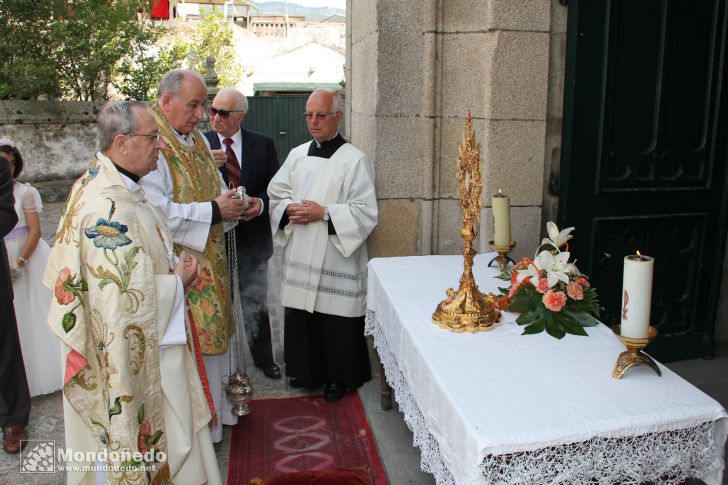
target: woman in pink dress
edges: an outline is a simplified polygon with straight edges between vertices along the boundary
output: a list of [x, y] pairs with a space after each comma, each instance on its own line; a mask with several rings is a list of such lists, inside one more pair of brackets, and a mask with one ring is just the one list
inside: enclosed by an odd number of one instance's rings
[[42, 210], [42, 204], [39, 192], [29, 184], [18, 182], [17, 178], [23, 168], [23, 159], [18, 149], [3, 139], [0, 143], [0, 155], [9, 160], [14, 179], [13, 190], [18, 221], [17, 225], [4, 239], [7, 251], [13, 285], [15, 311], [24, 363], [31, 396], [50, 393], [60, 389], [62, 384], [60, 352], [60, 344], [48, 327], [46, 322], [51, 296], [51, 291], [42, 285], [42, 278], [50, 251], [48, 244], [41, 239], [40, 214]]

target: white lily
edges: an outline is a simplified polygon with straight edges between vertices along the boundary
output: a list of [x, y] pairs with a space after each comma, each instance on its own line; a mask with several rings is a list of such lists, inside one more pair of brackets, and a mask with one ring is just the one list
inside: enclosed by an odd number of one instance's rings
[[516, 278], [518, 283], [522, 283], [525, 279], [530, 277], [531, 284], [537, 285], [539, 280], [541, 276], [540, 271], [535, 268], [529, 264], [527, 268], [518, 270]]
[[549, 237], [542, 240], [541, 245], [549, 244], [550, 245], [557, 249], [564, 245], [568, 240], [574, 238], [570, 233], [576, 228], [570, 227], [560, 231], [554, 222], [549, 221], [547, 224], [547, 230]]
[[545, 270], [547, 274], [547, 278], [548, 288], [551, 288], [560, 281], [569, 284], [569, 279], [568, 274], [574, 272], [575, 268], [573, 265], [568, 263], [570, 252], [561, 252], [555, 255], [550, 252], [545, 250], [538, 254], [538, 256], [534, 259], [534, 263], [539, 270]]

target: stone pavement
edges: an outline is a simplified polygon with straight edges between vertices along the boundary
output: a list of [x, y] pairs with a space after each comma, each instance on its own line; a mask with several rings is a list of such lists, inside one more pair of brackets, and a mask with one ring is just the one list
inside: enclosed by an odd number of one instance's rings
[[[391, 485], [433, 485], [433, 476], [421, 471], [419, 449], [412, 445], [412, 436], [396, 406], [390, 411], [382, 411], [379, 405], [379, 376], [376, 356], [372, 350], [373, 380], [363, 386], [359, 391], [378, 451]], [[667, 365], [674, 371], [728, 408], [728, 349], [720, 349], [716, 357], [710, 360], [695, 360], [678, 362]], [[28, 428], [30, 440], [55, 440], [56, 447], [62, 447], [64, 443], [63, 421], [61, 405], [61, 391], [52, 394], [33, 398], [31, 420]], [[30, 484], [47, 485], [66, 484], [64, 474], [20, 473], [19, 457], [0, 452], [0, 484]], [[254, 398], [281, 397], [303, 395], [307, 392], [289, 388], [284, 380], [270, 380], [250, 364], [248, 355], [247, 370], [254, 389]], [[54, 233], [63, 207], [63, 203], [51, 203], [46, 205], [42, 220], [43, 237], [49, 241]], [[271, 308], [271, 322], [277, 360], [282, 364], [282, 317], [280, 307], [272, 303]], [[215, 447], [223, 479], [227, 478], [231, 432], [230, 428], [226, 427], [223, 434], [223, 441]], [[280, 254], [275, 254], [272, 260], [270, 275], [271, 282], [280, 281]], [[270, 302], [275, 302], [279, 296], [273, 291], [277, 284], [271, 284]], [[723, 485], [728, 485], [728, 476], [724, 476]], [[691, 479], [690, 484], [703, 483]], [[725, 457], [728, 461], [728, 449]]]

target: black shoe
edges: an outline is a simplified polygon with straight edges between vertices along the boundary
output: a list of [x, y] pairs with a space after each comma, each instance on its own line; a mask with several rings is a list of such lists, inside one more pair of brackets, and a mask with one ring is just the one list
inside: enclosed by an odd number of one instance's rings
[[295, 378], [290, 378], [288, 384], [290, 387], [296, 389], [305, 387], [305, 386], [302, 382]]
[[336, 382], [333, 381], [326, 384], [324, 392], [324, 397], [327, 402], [336, 402], [340, 400], [344, 395], [346, 391], [346, 387]]
[[281, 379], [281, 371], [278, 365], [274, 364], [269, 365], [261, 367], [262, 370], [265, 376], [271, 379]]

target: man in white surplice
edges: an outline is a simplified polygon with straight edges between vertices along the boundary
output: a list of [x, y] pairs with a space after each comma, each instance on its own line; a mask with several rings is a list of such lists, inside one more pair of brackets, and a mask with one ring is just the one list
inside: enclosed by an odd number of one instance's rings
[[364, 153], [345, 141], [337, 129], [343, 115], [342, 99], [336, 91], [318, 88], [309, 97], [304, 115], [308, 129], [314, 140], [294, 148], [269, 185], [270, 211], [274, 241], [285, 246], [282, 291], [282, 304], [284, 308], [284, 354], [287, 374], [293, 387], [300, 386], [312, 389], [325, 384], [324, 397], [331, 402], [338, 401], [348, 388], [357, 387], [371, 379], [367, 346], [363, 331], [366, 306], [367, 249], [366, 240], [378, 222], [378, 215], [372, 162]]
[[199, 280], [198, 260], [183, 250], [178, 261], [174, 255], [171, 235], [162, 215], [148, 203], [138, 183], [141, 177], [156, 167], [158, 153], [163, 144], [153, 112], [143, 103], [134, 101], [114, 101], [107, 103], [98, 115], [100, 153], [92, 160], [86, 173], [75, 183], [64, 210], [43, 281], [54, 293], [47, 323], [65, 345], [63, 398], [66, 450], [73, 456], [80, 454], [93, 462], [68, 463], [84, 469], [68, 470], [68, 484], [172, 483], [178, 485], [222, 484], [208, 425], [211, 415], [206, 402], [195, 361], [189, 352], [184, 307], [184, 292]]

